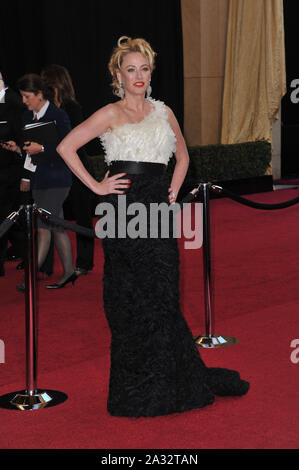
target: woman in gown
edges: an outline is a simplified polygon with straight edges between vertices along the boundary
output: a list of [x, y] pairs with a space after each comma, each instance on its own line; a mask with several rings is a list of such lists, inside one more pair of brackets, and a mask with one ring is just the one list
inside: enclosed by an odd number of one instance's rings
[[[209, 368], [203, 363], [186, 322], [180, 310], [179, 289], [179, 255], [176, 237], [136, 238], [122, 234], [102, 239], [105, 258], [104, 271], [104, 308], [111, 332], [111, 364], [108, 403], [108, 411], [115, 416], [137, 417], [162, 415], [206, 406], [214, 402], [214, 395], [243, 395], [249, 390], [249, 383], [241, 379], [238, 372], [227, 369]], [[132, 39], [125, 36], [120, 38], [110, 60], [109, 69], [112, 76], [114, 91], [122, 99], [100, 109], [69, 133], [56, 149], [78, 178], [105, 201], [113, 205], [117, 218], [119, 203], [128, 205], [139, 201], [149, 210], [151, 203], [174, 203], [187, 171], [189, 159], [185, 142], [173, 112], [163, 103], [144, 96], [149, 89], [155, 54], [150, 45], [143, 39]], [[78, 148], [100, 135], [104, 146], [109, 170], [101, 182], [97, 182], [85, 169], [76, 153]], [[177, 160], [170, 184], [165, 168], [174, 151]]]

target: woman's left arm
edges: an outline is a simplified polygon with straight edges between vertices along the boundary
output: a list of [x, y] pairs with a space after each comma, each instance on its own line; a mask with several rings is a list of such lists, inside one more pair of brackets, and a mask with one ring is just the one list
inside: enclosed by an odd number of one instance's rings
[[189, 164], [189, 157], [187, 147], [179, 125], [175, 116], [171, 109], [167, 107], [168, 116], [169, 122], [174, 133], [176, 137], [176, 151], [175, 153], [176, 163], [169, 190], [169, 202], [173, 204], [176, 200], [179, 191], [187, 173]]

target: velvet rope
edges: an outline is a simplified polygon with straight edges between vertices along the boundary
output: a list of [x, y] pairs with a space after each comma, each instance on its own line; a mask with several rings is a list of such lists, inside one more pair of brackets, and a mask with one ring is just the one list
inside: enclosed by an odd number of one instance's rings
[[22, 205], [18, 212], [14, 212], [7, 217], [0, 225], [0, 238], [5, 234], [18, 219], [20, 215], [19, 213], [20, 209], [21, 211]]
[[69, 221], [65, 220], [53, 215], [47, 211], [43, 211], [45, 210], [39, 208], [38, 211], [38, 215], [46, 222], [63, 227], [64, 228], [73, 231], [82, 235], [87, 236], [92, 238], [96, 238], [96, 235], [94, 230], [93, 229], [89, 229], [85, 227], [80, 226]]
[[214, 191], [219, 191], [227, 196], [232, 199], [240, 203], [245, 205], [256, 209], [269, 210], [274, 210], [286, 208], [296, 204], [299, 202], [299, 196], [293, 199], [280, 203], [271, 204], [259, 203], [237, 195], [230, 191], [219, 186], [215, 185], [211, 185], [210, 188]]
[[[53, 215], [47, 211], [43, 209], [39, 208], [37, 213], [39, 217], [40, 217], [46, 222], [53, 223], [51, 224], [57, 225], [85, 236], [93, 238], [97, 238], [95, 231], [91, 229], [86, 228], [65, 220]], [[198, 192], [198, 188], [196, 188], [187, 194], [180, 202], [181, 207], [183, 208], [183, 204], [191, 202], [197, 196]]]
[[[293, 199], [281, 203], [269, 204], [259, 203], [237, 195], [228, 190], [216, 185], [209, 184], [209, 188], [215, 192], [219, 192], [242, 204], [256, 209], [267, 210], [274, 210], [286, 208], [296, 204], [299, 202], [299, 196]], [[37, 214], [46, 222], [61, 226], [64, 228], [88, 237], [96, 238], [96, 234], [94, 230], [83, 227], [55, 216], [43, 209], [37, 209]], [[19, 214], [14, 212], [12, 217], [10, 216], [3, 221], [0, 225], [0, 238], [7, 232], [16, 220]], [[189, 203], [196, 199], [200, 193], [201, 183], [199, 186], [188, 193], [179, 204], [183, 208], [185, 204]]]
[[14, 221], [9, 219], [6, 219], [1, 223], [0, 228], [0, 238], [9, 230], [12, 225], [13, 225]]

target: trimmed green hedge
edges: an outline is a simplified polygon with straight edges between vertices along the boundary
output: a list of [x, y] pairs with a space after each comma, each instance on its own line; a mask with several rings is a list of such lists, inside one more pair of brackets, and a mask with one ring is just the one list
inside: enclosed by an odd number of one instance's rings
[[[264, 176], [271, 163], [271, 144], [263, 140], [258, 142], [252, 142], [229, 145], [213, 145], [190, 147], [188, 148], [190, 159], [190, 164], [188, 172], [188, 178], [194, 179], [199, 182], [215, 181], [228, 181], [253, 177]], [[92, 174], [98, 181], [102, 179], [107, 169], [103, 155], [89, 156]], [[176, 159], [172, 158], [168, 167], [168, 171], [172, 173]]]
[[228, 145], [212, 145], [195, 147], [189, 148], [190, 162], [190, 170], [192, 175], [195, 174], [198, 181], [227, 181], [246, 178], [264, 176], [271, 163], [271, 144], [264, 141], [252, 142]]

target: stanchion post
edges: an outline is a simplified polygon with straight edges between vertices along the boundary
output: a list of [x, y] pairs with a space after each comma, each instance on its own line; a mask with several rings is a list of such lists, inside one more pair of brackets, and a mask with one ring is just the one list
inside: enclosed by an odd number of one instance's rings
[[203, 248], [204, 292], [205, 314], [205, 335], [201, 335], [195, 338], [195, 342], [198, 347], [211, 348], [229, 346], [237, 343], [239, 341], [235, 338], [214, 334], [213, 300], [214, 301], [213, 295], [214, 293], [212, 283], [211, 252], [210, 245], [210, 199], [209, 194], [211, 183], [204, 183], [201, 185], [203, 208]]
[[34, 395], [36, 391], [37, 363], [36, 324], [37, 319], [36, 304], [36, 258], [35, 235], [35, 222], [34, 207], [28, 204], [25, 208], [25, 214], [24, 214], [26, 230], [25, 243], [25, 251], [26, 255], [24, 260], [25, 262], [25, 300], [26, 344], [26, 390], [29, 395]]
[[26, 339], [26, 389], [17, 392], [9, 393], [0, 397], [0, 408], [19, 410], [23, 411], [28, 410], [36, 410], [57, 405], [63, 402], [67, 399], [67, 395], [62, 392], [51, 390], [41, 390], [37, 389], [37, 341], [36, 296], [37, 267], [36, 258], [36, 245], [35, 240], [36, 232], [35, 228], [36, 210], [36, 206], [28, 205], [24, 207], [24, 215], [26, 231], [25, 234], [24, 258], [25, 266], [25, 317]]

